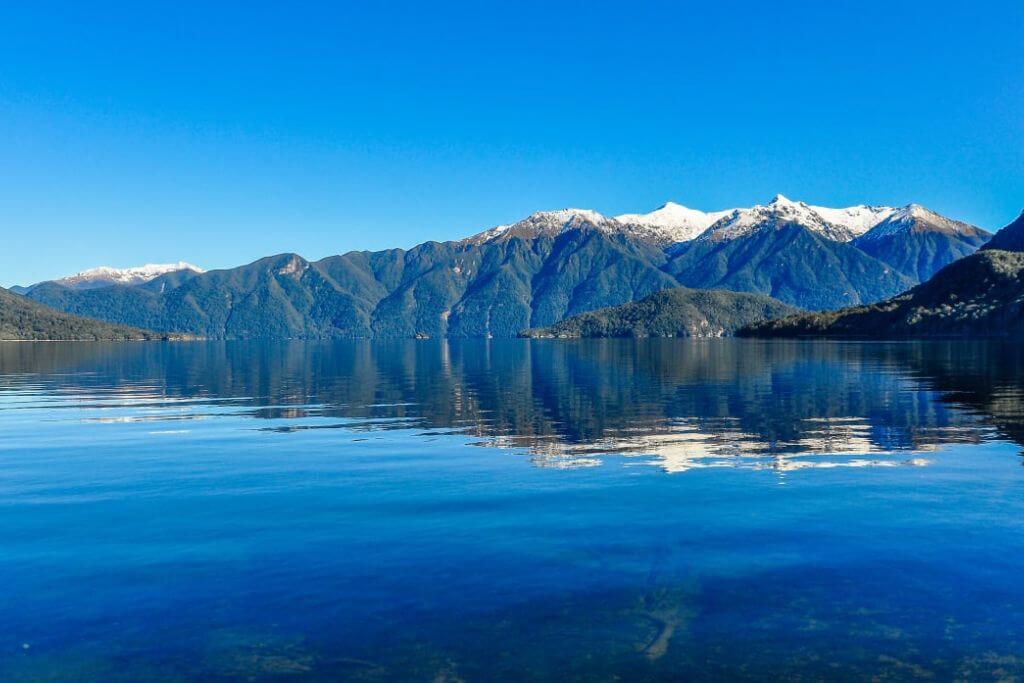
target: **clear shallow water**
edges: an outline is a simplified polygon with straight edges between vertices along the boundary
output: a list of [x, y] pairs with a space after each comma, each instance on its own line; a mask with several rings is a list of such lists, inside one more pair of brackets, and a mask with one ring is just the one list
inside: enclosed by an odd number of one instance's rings
[[978, 343], [882, 344], [653, 340], [246, 344], [0, 344], [0, 680], [504, 680], [948, 678], [995, 679], [1024, 676], [1024, 468], [1024, 352], [1011, 345]]

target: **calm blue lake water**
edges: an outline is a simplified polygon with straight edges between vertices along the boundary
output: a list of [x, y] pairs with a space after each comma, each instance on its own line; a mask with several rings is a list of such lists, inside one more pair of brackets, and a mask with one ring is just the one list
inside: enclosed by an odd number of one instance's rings
[[1024, 673], [1024, 350], [1007, 343], [884, 344], [658, 340], [518, 341], [368, 343], [0, 344], [0, 679], [7, 681], [351, 680], [380, 681], [763, 679], [1011, 679]]

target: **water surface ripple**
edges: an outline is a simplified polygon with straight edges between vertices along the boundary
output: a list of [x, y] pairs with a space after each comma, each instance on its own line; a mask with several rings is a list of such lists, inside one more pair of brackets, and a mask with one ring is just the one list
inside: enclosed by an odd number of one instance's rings
[[0, 345], [0, 656], [0, 679], [113, 681], [248, 680], [470, 681], [475, 680], [1011, 679], [1024, 676], [1024, 468], [1024, 349], [996, 342], [868, 343], [652, 340], [536, 341], [266, 342]]

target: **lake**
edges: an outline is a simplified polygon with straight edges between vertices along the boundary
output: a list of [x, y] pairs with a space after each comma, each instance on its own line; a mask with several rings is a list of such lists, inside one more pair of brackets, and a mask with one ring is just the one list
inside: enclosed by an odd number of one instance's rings
[[355, 680], [359, 681], [845, 679], [1011, 679], [1024, 675], [1024, 348], [1007, 342], [855, 343], [717, 340], [449, 341], [418, 342], [0, 343], [0, 679], [7, 681]]

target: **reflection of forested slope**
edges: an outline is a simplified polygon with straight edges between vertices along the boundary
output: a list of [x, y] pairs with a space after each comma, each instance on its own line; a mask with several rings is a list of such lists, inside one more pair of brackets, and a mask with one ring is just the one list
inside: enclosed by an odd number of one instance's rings
[[1014, 342], [966, 341], [923, 345], [911, 344], [897, 346], [900, 351], [898, 362], [925, 385], [941, 393], [945, 400], [968, 407], [978, 412], [1006, 438], [1024, 446], [1024, 349]]
[[409, 418], [425, 428], [453, 428], [512, 444], [548, 449], [562, 445], [607, 447], [619, 441], [672, 433], [684, 427], [724, 444], [734, 439], [744, 448], [780, 453], [855, 446], [860, 440], [879, 450], [924, 448], [951, 441], [976, 440], [983, 416], [1013, 439], [1024, 444], [1020, 387], [1024, 360], [1014, 347], [989, 343], [861, 344], [738, 341], [582, 340], [577, 342], [467, 341], [291, 344], [222, 343], [147, 345], [12, 345], [0, 347], [0, 382], [8, 387], [25, 383], [24, 373], [34, 373], [32, 380], [66, 392], [117, 386], [121, 391], [162, 396], [237, 399], [257, 408], [256, 417], [289, 415], [358, 418]]

